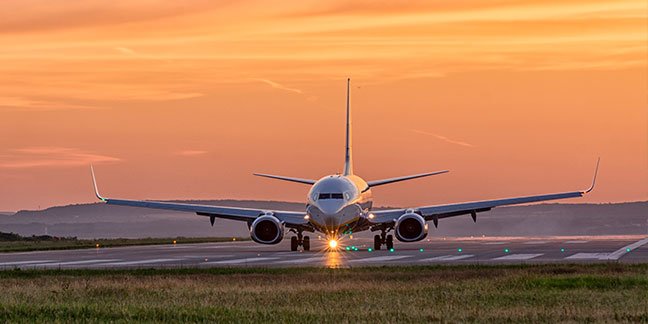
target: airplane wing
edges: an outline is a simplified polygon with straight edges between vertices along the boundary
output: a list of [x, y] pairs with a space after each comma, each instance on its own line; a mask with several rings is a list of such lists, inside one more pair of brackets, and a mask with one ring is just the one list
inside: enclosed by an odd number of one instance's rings
[[251, 223], [258, 217], [269, 213], [276, 217], [288, 227], [295, 227], [307, 225], [308, 221], [304, 217], [306, 212], [282, 211], [264, 210], [258, 209], [218, 206], [195, 204], [168, 202], [119, 199], [107, 198], [100, 195], [97, 186], [94, 171], [91, 166], [92, 177], [95, 193], [98, 199], [108, 204], [115, 205], [170, 210], [186, 212], [193, 212], [201, 216], [209, 216], [213, 226], [214, 218], [221, 218], [247, 222]]
[[424, 217], [426, 221], [432, 220], [437, 227], [438, 219], [463, 215], [470, 214], [475, 222], [476, 220], [476, 213], [481, 212], [488, 211], [496, 207], [501, 206], [521, 204], [560, 199], [581, 197], [593, 190], [595, 184], [600, 158], [597, 162], [595, 174], [591, 185], [587, 190], [529, 196], [500, 199], [469, 202], [441, 205], [436, 205], [407, 209], [394, 209], [374, 211], [371, 213], [375, 216], [369, 221], [376, 224], [386, 224], [395, 222], [395, 220], [409, 210], [417, 213]]

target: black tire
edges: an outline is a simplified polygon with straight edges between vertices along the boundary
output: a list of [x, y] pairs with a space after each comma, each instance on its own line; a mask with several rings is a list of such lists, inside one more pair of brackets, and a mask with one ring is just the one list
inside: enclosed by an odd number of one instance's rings
[[375, 235], [374, 238], [374, 250], [380, 250], [382, 244], [380, 235]]
[[298, 242], [297, 237], [293, 237], [295, 236], [291, 237], [291, 251], [297, 251], [298, 246]]
[[393, 237], [392, 235], [388, 235], [386, 239], [386, 246], [388, 250], [389, 250], [393, 249], [394, 245], [393, 244]]
[[304, 236], [303, 239], [303, 244], [302, 244], [304, 251], [309, 251], [310, 249], [310, 240], [309, 236]]

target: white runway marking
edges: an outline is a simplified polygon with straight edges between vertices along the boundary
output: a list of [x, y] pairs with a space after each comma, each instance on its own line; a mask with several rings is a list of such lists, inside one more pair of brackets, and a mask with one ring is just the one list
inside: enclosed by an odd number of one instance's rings
[[582, 244], [587, 243], [590, 241], [580, 240], [569, 240], [571, 241], [566, 241], [563, 243], [570, 244]]
[[492, 259], [493, 260], [526, 260], [538, 257], [544, 255], [542, 254], [509, 254], [511, 255], [507, 255], [500, 257]]
[[609, 253], [577, 253], [572, 255], [565, 258], [566, 259], [589, 259], [606, 260], [608, 259]]
[[117, 261], [121, 261], [121, 259], [95, 259], [93, 260], [69, 261], [67, 262], [56, 262], [39, 264], [39, 265], [46, 266], [55, 266], [74, 265], [79, 265], [97, 263], [112, 262]]
[[372, 257], [368, 258], [358, 259], [349, 260], [349, 262], [372, 262], [389, 261], [412, 257], [409, 255], [396, 255], [394, 256], [390, 256]]
[[31, 261], [22, 261], [6, 262], [0, 263], [0, 266], [6, 266], [21, 265], [38, 264], [52, 262], [56, 262], [52, 260], [33, 260]]
[[326, 256], [318, 256], [320, 257], [315, 257], [298, 259], [279, 261], [273, 262], [276, 264], [290, 264], [309, 263], [315, 263], [320, 262], [326, 260]]
[[430, 258], [419, 260], [420, 262], [431, 261], [452, 261], [470, 258], [475, 256], [473, 255], [468, 254], [464, 255], [447, 255]]
[[255, 257], [251, 258], [237, 259], [218, 261], [202, 263], [205, 264], [239, 264], [255, 262], [262, 261], [266, 261], [275, 260], [279, 258], [273, 257]]
[[627, 253], [631, 252], [631, 251], [640, 247], [646, 244], [648, 244], [648, 238], [646, 238], [631, 244], [623, 247], [618, 250], [611, 253], [608, 257], [609, 260], [617, 260]]
[[129, 265], [150, 264], [168, 262], [182, 260], [180, 259], [149, 259], [147, 260], [127, 261], [121, 262], [99, 263], [98, 266], [112, 266]]
[[550, 242], [548, 241], [529, 241], [522, 244], [525, 244], [529, 245], [542, 244], [546, 244]]
[[482, 244], [489, 245], [499, 245], [507, 243], [505, 242], [486, 242]]

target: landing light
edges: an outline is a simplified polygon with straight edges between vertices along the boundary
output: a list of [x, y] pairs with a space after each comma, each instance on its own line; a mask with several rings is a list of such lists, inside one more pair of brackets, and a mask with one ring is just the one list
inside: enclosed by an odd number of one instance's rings
[[339, 243], [335, 240], [334, 239], [330, 240], [328, 244], [329, 246], [329, 248], [333, 249], [337, 248], [338, 244]]

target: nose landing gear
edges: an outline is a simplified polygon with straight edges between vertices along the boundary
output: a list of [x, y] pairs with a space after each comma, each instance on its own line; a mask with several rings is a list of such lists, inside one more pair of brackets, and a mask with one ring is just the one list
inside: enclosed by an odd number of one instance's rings
[[375, 235], [374, 238], [374, 250], [380, 250], [383, 244], [385, 245], [388, 250], [394, 249], [393, 248], [393, 236], [391, 235], [387, 235], [385, 229], [381, 230], [381, 235]]
[[302, 246], [304, 251], [309, 251], [310, 249], [310, 240], [309, 236], [303, 236], [302, 231], [293, 231], [297, 234], [296, 238], [295, 236], [291, 237], [291, 251], [297, 251], [299, 246]]

